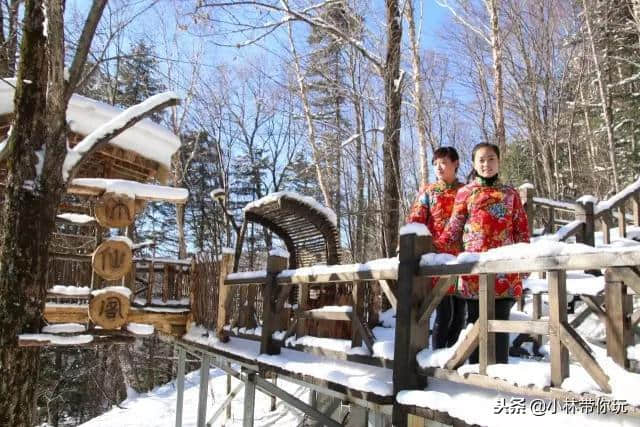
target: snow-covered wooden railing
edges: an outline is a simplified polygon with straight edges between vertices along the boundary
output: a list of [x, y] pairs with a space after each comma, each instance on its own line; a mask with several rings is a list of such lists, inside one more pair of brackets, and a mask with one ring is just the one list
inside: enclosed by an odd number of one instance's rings
[[[364, 281], [377, 280], [395, 280], [397, 276], [397, 258], [376, 260], [365, 264], [334, 265], [330, 266], [321, 265], [290, 270], [285, 269], [288, 258], [275, 254], [270, 254], [267, 263], [267, 270], [229, 274], [224, 281], [225, 287], [257, 285], [263, 286], [263, 321], [261, 333], [262, 351], [271, 354], [278, 354], [279, 346], [272, 334], [276, 331], [275, 313], [279, 313], [283, 308], [293, 285], [303, 286], [308, 285], [325, 286], [338, 283], [352, 283], [350, 306], [331, 307], [323, 309], [310, 310], [302, 292], [296, 313], [296, 320], [290, 324], [287, 331], [282, 339], [286, 339], [295, 332], [299, 336], [305, 335], [307, 320], [343, 320], [352, 322], [352, 348], [360, 347], [364, 343], [371, 352], [374, 338], [364, 322]], [[219, 324], [218, 329], [222, 328], [225, 324]]]
[[[543, 209], [547, 211], [545, 233], [552, 234], [556, 241], [565, 241], [572, 236], [576, 236], [577, 241], [594, 246], [595, 240], [596, 224], [600, 224], [604, 244], [610, 243], [610, 228], [617, 222], [619, 237], [627, 237], [627, 223], [630, 219], [634, 226], [640, 227], [640, 178], [609, 199], [598, 202], [593, 196], [584, 196], [573, 202], [567, 202], [535, 197], [533, 186], [526, 184], [520, 187], [520, 194], [528, 214], [530, 226], [530, 231], [533, 231], [533, 224], [536, 219], [541, 219]], [[555, 216], [558, 211], [566, 216], [573, 217], [573, 220], [561, 221]], [[632, 212], [631, 217], [625, 214], [629, 206]], [[556, 224], [560, 224], [560, 228], [555, 229]]]
[[[494, 388], [535, 397], [567, 395], [560, 387], [569, 375], [569, 353], [575, 359], [604, 393], [611, 393], [613, 384], [601, 361], [597, 360], [588, 344], [580, 337], [567, 320], [566, 270], [605, 269], [605, 292], [606, 308], [600, 308], [601, 314], [606, 318], [607, 354], [621, 367], [628, 368], [627, 347], [632, 345], [633, 336], [630, 332], [632, 315], [631, 295], [627, 295], [627, 286], [640, 295], [640, 247], [626, 247], [594, 248], [584, 245], [571, 245], [548, 241], [531, 244], [514, 245], [480, 254], [463, 253], [456, 258], [450, 255], [431, 253], [431, 235], [403, 234], [400, 240], [397, 292], [398, 300], [394, 357], [394, 392], [413, 389], [424, 389], [429, 375], [488, 388]], [[477, 273], [480, 277], [479, 306], [479, 319], [466, 333], [441, 367], [422, 368], [418, 361], [418, 353], [428, 346], [429, 317], [450, 288], [450, 278]], [[539, 335], [548, 335], [550, 344], [550, 388], [546, 390], [514, 386], [487, 376], [487, 366], [495, 364], [495, 333], [525, 333]], [[549, 290], [549, 320], [494, 320], [495, 305], [494, 286], [495, 275], [502, 273], [525, 273], [546, 271]], [[460, 376], [457, 370], [477, 347], [479, 351], [479, 374]], [[396, 408], [394, 412], [394, 425], [406, 425], [406, 413]], [[425, 284], [434, 276], [441, 278], [433, 289]]]

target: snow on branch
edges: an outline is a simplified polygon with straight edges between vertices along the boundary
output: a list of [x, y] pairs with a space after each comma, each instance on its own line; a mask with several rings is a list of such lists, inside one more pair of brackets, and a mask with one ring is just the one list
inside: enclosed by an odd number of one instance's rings
[[119, 135], [146, 117], [169, 106], [177, 105], [179, 101], [178, 95], [173, 92], [169, 91], [151, 97], [143, 102], [128, 108], [89, 134], [73, 148], [68, 148], [66, 156], [63, 165], [62, 173], [64, 182], [68, 181], [69, 177], [73, 176], [84, 160], [91, 154], [100, 148], [110, 140]]

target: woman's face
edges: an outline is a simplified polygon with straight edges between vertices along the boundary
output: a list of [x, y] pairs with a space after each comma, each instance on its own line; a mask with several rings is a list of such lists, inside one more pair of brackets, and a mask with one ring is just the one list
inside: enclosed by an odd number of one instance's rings
[[443, 182], [449, 183], [453, 182], [456, 178], [456, 172], [459, 162], [457, 161], [451, 161], [448, 157], [444, 157], [438, 158], [434, 161], [435, 174], [438, 180], [445, 181]]
[[480, 147], [476, 152], [473, 161], [473, 166], [475, 170], [481, 177], [485, 178], [489, 178], [495, 175], [499, 172], [499, 159], [497, 155], [494, 150], [490, 147]]

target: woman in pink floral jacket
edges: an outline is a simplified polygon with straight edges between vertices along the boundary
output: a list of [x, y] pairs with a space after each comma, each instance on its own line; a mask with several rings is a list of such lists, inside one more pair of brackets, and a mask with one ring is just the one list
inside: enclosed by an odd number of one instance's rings
[[[438, 238], [445, 228], [453, 210], [454, 203], [458, 189], [462, 187], [456, 176], [459, 164], [459, 157], [457, 151], [452, 147], [441, 147], [435, 150], [432, 161], [437, 179], [436, 182], [427, 184], [422, 187], [413, 205], [406, 222], [409, 223], [413, 222], [422, 223], [426, 225], [434, 239]], [[466, 301], [454, 295], [456, 287], [452, 286], [449, 293], [437, 307], [432, 339], [432, 345], [434, 349], [452, 346], [456, 341], [464, 324], [466, 309]], [[432, 285], [436, 283], [438, 278], [433, 278]], [[454, 248], [453, 253], [459, 252], [459, 248]]]
[[[454, 253], [462, 244], [462, 249], [467, 252], [484, 252], [490, 249], [522, 242], [529, 242], [528, 220], [517, 190], [500, 182], [498, 176], [500, 161], [498, 147], [492, 144], [482, 143], [475, 146], [472, 153], [473, 169], [470, 182], [458, 191], [454, 205], [452, 215], [445, 229], [435, 241], [436, 246], [440, 252]], [[507, 320], [515, 299], [522, 294], [522, 280], [519, 273], [497, 274], [495, 285], [496, 307], [496, 319]], [[462, 297], [467, 298], [468, 320], [470, 324], [478, 319], [478, 276], [463, 276], [460, 282], [458, 292]], [[508, 355], [508, 334], [496, 334], [496, 362], [507, 363]], [[477, 350], [470, 358], [472, 363], [477, 363]]]

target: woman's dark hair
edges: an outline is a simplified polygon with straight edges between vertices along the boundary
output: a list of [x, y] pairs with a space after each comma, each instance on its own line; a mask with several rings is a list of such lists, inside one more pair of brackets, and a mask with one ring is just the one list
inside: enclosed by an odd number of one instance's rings
[[436, 159], [444, 158], [448, 158], [450, 161], [454, 162], [459, 160], [459, 156], [457, 151], [455, 148], [448, 146], [441, 146], [434, 151], [432, 159], [432, 164], [434, 164]]
[[[482, 148], [488, 148], [492, 149], [498, 158], [500, 160], [500, 148], [496, 145], [491, 143], [483, 142], [484, 143], [479, 143], [475, 145], [472, 151], [472, 166], [475, 159], [475, 156], [478, 150]], [[467, 178], [467, 182], [473, 181], [478, 175], [473, 167]]]

